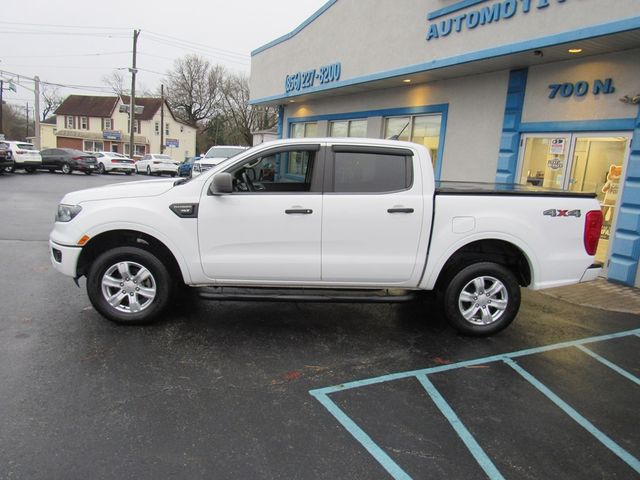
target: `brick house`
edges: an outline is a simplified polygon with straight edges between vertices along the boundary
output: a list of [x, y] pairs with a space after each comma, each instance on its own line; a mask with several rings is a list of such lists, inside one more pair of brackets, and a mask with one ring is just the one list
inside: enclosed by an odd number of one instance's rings
[[[129, 114], [120, 112], [121, 105], [129, 105], [130, 96], [97, 96], [71, 95], [55, 110], [56, 120], [55, 136], [57, 148], [73, 148], [85, 151], [112, 151], [129, 155]], [[164, 129], [165, 153], [180, 161], [188, 157], [196, 155], [196, 129], [182, 122], [175, 117], [167, 103], [164, 104], [164, 125], [161, 125], [162, 100], [160, 98], [142, 97], [136, 99], [136, 106], [143, 106], [143, 112], [136, 115], [134, 126], [135, 157], [138, 158], [147, 153], [160, 153], [161, 129]]]

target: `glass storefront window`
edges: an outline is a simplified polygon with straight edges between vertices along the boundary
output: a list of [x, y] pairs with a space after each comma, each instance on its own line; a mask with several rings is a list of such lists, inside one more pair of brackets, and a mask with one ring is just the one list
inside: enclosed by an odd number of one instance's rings
[[330, 137], [366, 137], [367, 129], [367, 120], [349, 120], [345, 121], [334, 121], [330, 123]]
[[86, 139], [83, 143], [83, 150], [86, 152], [92, 152], [103, 151], [104, 149], [104, 143], [101, 141], [87, 141]]
[[305, 123], [301, 122], [292, 124], [291, 129], [291, 138], [317, 137], [317, 122], [307, 122]]
[[385, 119], [385, 125], [384, 138], [390, 138], [398, 135], [398, 140], [409, 141], [423, 145], [428, 149], [431, 155], [434, 168], [437, 164], [442, 118], [441, 114], [434, 114], [430, 115], [425, 115], [409, 117], [390, 117]]
[[334, 121], [336, 122], [331, 122], [330, 127], [330, 137], [348, 137], [348, 133], [349, 123], [348, 121]]

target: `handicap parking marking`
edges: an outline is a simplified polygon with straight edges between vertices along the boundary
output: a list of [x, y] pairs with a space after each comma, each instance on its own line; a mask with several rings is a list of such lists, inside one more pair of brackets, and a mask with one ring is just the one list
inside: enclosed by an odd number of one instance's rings
[[428, 368], [404, 372], [400, 372], [309, 391], [373, 457], [395, 479], [407, 479], [411, 478], [402, 468], [373, 441], [370, 436], [330, 399], [329, 395], [343, 391], [413, 377], [417, 379], [441, 412], [446, 418], [475, 459], [491, 480], [500, 480], [504, 478], [484, 451], [440, 393], [430, 381], [428, 375], [459, 369], [501, 362], [507, 364], [604, 445], [638, 473], [640, 473], [640, 461], [597, 428], [532, 375], [515, 362], [516, 358], [567, 348], [577, 348], [636, 384], [640, 384], [640, 379], [584, 346], [630, 336], [640, 337], [640, 328], [626, 331], [538, 347]]

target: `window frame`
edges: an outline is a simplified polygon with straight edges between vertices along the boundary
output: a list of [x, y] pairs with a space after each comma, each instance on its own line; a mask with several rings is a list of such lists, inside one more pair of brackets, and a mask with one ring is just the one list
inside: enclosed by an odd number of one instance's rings
[[[398, 147], [370, 146], [365, 146], [342, 144], [334, 144], [329, 147], [331, 152], [325, 164], [324, 193], [334, 195], [386, 195], [409, 191], [413, 189], [415, 185], [416, 171], [416, 153], [413, 149]], [[410, 171], [411, 178], [409, 184], [406, 188], [392, 190], [372, 192], [341, 192], [335, 191], [335, 169], [336, 153], [355, 153], [402, 156], [411, 168]]]
[[[368, 128], [369, 123], [368, 118], [354, 118], [350, 119], [337, 119], [328, 121], [328, 138], [362, 138], [360, 137], [352, 136], [352, 122], [364, 122], [365, 126], [366, 126], [365, 131], [365, 135]], [[347, 137], [332, 136], [332, 128], [335, 123], [347, 123]]]
[[270, 191], [238, 192], [234, 191], [231, 195], [322, 195], [324, 192], [325, 166], [326, 156], [326, 147], [320, 144], [294, 144], [275, 147], [267, 149], [245, 158], [239, 162], [235, 162], [220, 172], [231, 173], [243, 165], [264, 157], [279, 153], [302, 151], [315, 152], [315, 155], [311, 177], [310, 187], [308, 191]]
[[[88, 152], [93, 152], [104, 151], [104, 141], [96, 140], [83, 140], [83, 151]], [[101, 145], [101, 148], [97, 148], [96, 145]], [[90, 148], [86, 148], [88, 144], [92, 147]]]

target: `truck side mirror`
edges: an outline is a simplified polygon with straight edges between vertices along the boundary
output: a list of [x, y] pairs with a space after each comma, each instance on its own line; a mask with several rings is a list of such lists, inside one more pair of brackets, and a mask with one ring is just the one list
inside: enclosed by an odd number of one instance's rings
[[228, 194], [233, 192], [233, 176], [229, 173], [223, 172], [215, 175], [209, 187], [208, 191], [210, 195], [221, 195]]

